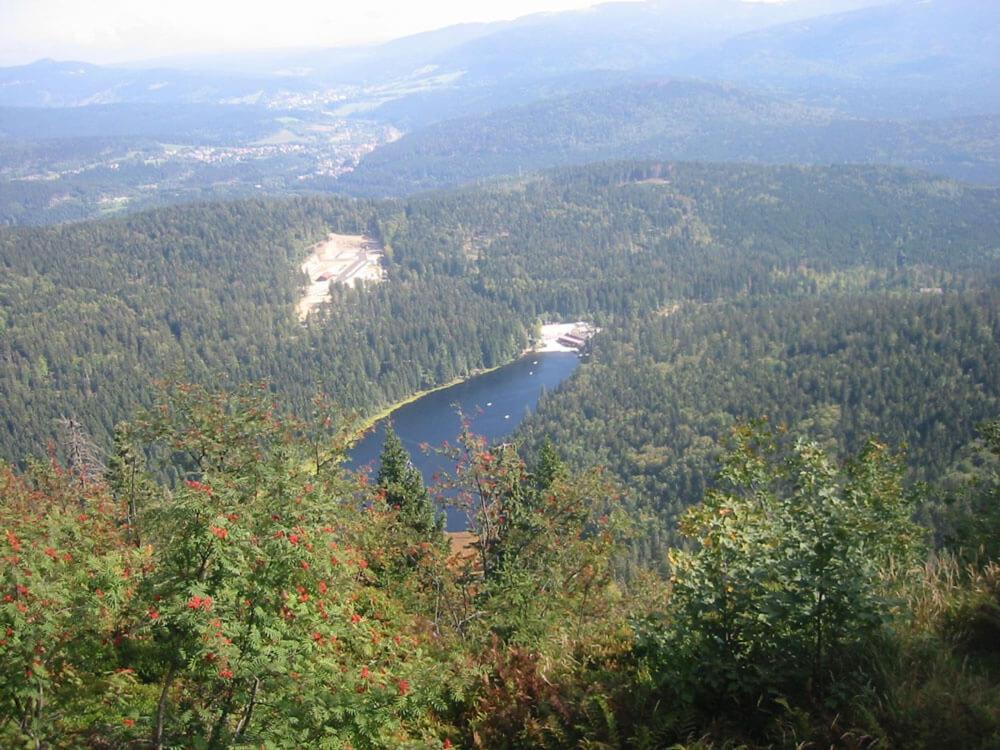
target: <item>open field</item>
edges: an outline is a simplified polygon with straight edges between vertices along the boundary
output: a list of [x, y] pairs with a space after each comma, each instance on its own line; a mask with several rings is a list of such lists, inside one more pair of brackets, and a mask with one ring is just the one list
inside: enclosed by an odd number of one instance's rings
[[370, 238], [360, 235], [344, 235], [331, 233], [326, 240], [313, 247], [311, 253], [300, 268], [309, 278], [309, 282], [297, 306], [298, 318], [303, 321], [314, 308], [328, 301], [330, 283], [352, 284], [359, 279], [367, 283], [378, 283], [383, 279], [384, 273], [381, 263], [382, 247]]

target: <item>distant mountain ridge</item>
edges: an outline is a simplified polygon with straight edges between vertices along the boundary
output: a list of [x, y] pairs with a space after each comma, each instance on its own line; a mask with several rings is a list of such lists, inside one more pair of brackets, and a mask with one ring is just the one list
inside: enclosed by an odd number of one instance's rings
[[738, 0], [652, 0], [648, 2], [611, 2], [580, 11], [532, 15], [518, 19], [488, 35], [471, 40], [433, 59], [440, 66], [467, 70], [478, 74], [507, 76], [524, 71], [562, 73], [583, 69], [642, 70], [669, 61], [681, 60], [707, 47], [742, 34], [784, 23], [870, 5], [878, 0], [804, 0], [782, 3], [755, 3]]
[[886, 83], [890, 76], [894, 85], [926, 85], [944, 79], [952, 83], [969, 83], [967, 75], [1000, 70], [1000, 4], [978, 0], [898, 0], [892, 3], [777, 25], [736, 36], [687, 63], [691, 70], [704, 74], [710, 72], [728, 80], [785, 81], [817, 76], [829, 79]]
[[41, 60], [31, 64], [0, 69], [0, 106], [33, 107], [75, 107], [102, 104], [141, 103], [224, 103], [228, 98], [251, 96], [261, 90], [265, 82], [246, 76], [155, 68], [139, 69], [109, 67], [74, 61]]
[[[923, 92], [925, 100], [910, 105], [924, 115], [950, 110], [974, 113], [997, 112], [1000, 106], [1000, 4], [975, 0], [898, 0], [892, 3], [778, 25], [734, 37], [668, 69], [673, 73], [761, 85], [770, 84], [787, 90], [823, 92], [827, 101], [853, 102], [855, 110], [899, 117], [900, 112], [889, 109], [901, 92]], [[887, 96], [890, 101], [878, 106], [877, 98]]]
[[[424, 103], [429, 91], [458, 98], [497, 88], [508, 91], [505, 104], [513, 104], [510, 91], [518, 82], [610, 71], [630, 74], [732, 80], [796, 89], [829, 87], [826, 101], [841, 106], [865, 100], [865, 92], [903, 89], [911, 109], [922, 109], [921, 116], [989, 112], [1000, 100], [995, 74], [1000, 68], [1000, 5], [970, 0], [905, 0], [879, 5], [876, 0], [805, 0], [783, 3], [751, 3], [738, 0], [660, 0], [647, 2], [601, 4], [588, 10], [534, 15], [507, 22], [456, 26], [399, 39], [378, 46], [206, 59], [196, 67], [108, 67], [48, 61], [0, 70], [0, 106], [74, 106], [130, 102], [245, 103], [299, 102], [302, 106], [314, 106], [316, 91], [336, 92], [322, 101], [350, 104], [353, 111], [368, 112], [390, 101]], [[960, 87], [962, 96], [915, 102], [914, 88], [942, 93]], [[406, 120], [405, 106], [382, 112]], [[445, 117], [455, 115], [454, 108], [445, 107]]]
[[[1000, 184], [1000, 5], [970, 0], [803, 0], [775, 4], [724, 0], [652, 0], [602, 4], [586, 10], [532, 15], [514, 21], [449, 27], [368, 47], [211, 58], [181, 67], [156, 64], [114, 67], [47, 60], [0, 71], [0, 223], [51, 223], [178, 200], [237, 195], [340, 190], [361, 195], [398, 195], [548, 167], [623, 158], [774, 163], [888, 163], [979, 182]], [[225, 152], [200, 151], [202, 146], [233, 148]]]
[[434, 124], [384, 146], [364, 158], [355, 171], [341, 178], [345, 189], [371, 195], [393, 195], [451, 186], [482, 178], [561, 165], [620, 158], [648, 158], [775, 163], [889, 163], [919, 168], [969, 180], [1000, 183], [1000, 116], [911, 123], [868, 120], [747, 91], [733, 86], [695, 81], [666, 80], [580, 92], [483, 115]]

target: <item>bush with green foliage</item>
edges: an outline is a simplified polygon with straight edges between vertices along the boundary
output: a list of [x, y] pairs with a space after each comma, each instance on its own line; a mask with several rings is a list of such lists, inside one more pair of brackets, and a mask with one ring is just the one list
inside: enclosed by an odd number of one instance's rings
[[901, 464], [875, 441], [841, 467], [814, 443], [799, 440], [783, 448], [772, 434], [748, 426], [737, 429], [721, 475], [726, 487], [708, 492], [703, 502], [686, 511], [680, 529], [693, 546], [671, 552], [672, 588], [662, 627], [645, 624], [641, 648], [649, 650], [657, 690], [666, 701], [706, 718], [736, 713], [751, 734], [788, 706], [834, 711], [866, 685], [864, 664], [868, 651], [891, 620], [896, 599], [884, 576], [891, 568], [910, 568], [920, 547], [920, 531], [911, 520], [912, 504], [901, 483]]
[[[5, 744], [72, 747], [91, 742], [160, 747], [352, 747], [425, 746], [437, 730], [432, 716], [449, 705], [449, 670], [440, 658], [426, 622], [374, 572], [397, 515], [342, 472], [338, 462], [317, 463], [303, 438], [309, 425], [279, 416], [267, 392], [252, 388], [229, 396], [181, 385], [132, 429], [148, 451], [169, 463], [184, 477], [176, 487], [135, 495], [134, 487], [151, 484], [148, 476], [135, 483], [111, 477], [117, 495], [54, 470], [21, 480], [9, 473], [1, 505], [9, 555], [19, 560], [4, 572], [14, 596], [0, 610], [9, 635], [0, 648], [5, 664], [25, 663], [0, 684], [0, 734]], [[18, 499], [33, 483], [32, 505]], [[331, 451], [343, 443], [330, 437]]]

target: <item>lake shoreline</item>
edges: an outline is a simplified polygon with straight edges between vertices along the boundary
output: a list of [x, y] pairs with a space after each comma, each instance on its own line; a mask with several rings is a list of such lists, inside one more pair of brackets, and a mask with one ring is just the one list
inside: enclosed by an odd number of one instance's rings
[[382, 408], [359, 421], [355, 436], [347, 446], [349, 450], [380, 422], [393, 414], [397, 410], [433, 393], [451, 388], [473, 379], [511, 365], [532, 354], [557, 353], [571, 353], [579, 350], [574, 347], [567, 346], [559, 342], [560, 338], [586, 324], [581, 322], [573, 323], [541, 324], [539, 337], [512, 359], [489, 368], [477, 368], [462, 376], [457, 377], [446, 383], [417, 391], [404, 398]]
[[[346, 468], [352, 471], [377, 472], [389, 421], [428, 486], [437, 485], [443, 476], [450, 476], [455, 470], [453, 455], [431, 448], [457, 445], [466, 425], [471, 432], [488, 441], [508, 440], [524, 419], [535, 410], [542, 394], [557, 387], [580, 366], [581, 358], [575, 353], [554, 352], [530, 354], [449, 387], [440, 386], [419, 397], [412, 396], [405, 405], [394, 409], [386, 408], [368, 418], [370, 428], [360, 435], [347, 452]], [[448, 517], [447, 530], [454, 531], [464, 529], [468, 521], [457, 507], [445, 507]]]
[[457, 377], [446, 383], [418, 391], [405, 398], [383, 408], [359, 422], [357, 434], [348, 446], [348, 450], [381, 421], [399, 409], [433, 393], [451, 388], [475, 378], [495, 371], [503, 367], [518, 361], [532, 350], [528, 348], [513, 360], [488, 368], [478, 368], [465, 375]]

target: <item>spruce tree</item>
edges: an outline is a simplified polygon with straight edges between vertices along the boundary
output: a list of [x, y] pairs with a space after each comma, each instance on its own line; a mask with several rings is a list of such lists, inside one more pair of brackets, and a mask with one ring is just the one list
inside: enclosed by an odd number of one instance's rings
[[380, 459], [380, 466], [377, 476], [377, 489], [384, 493], [385, 500], [389, 507], [398, 507], [401, 522], [415, 531], [421, 538], [430, 539], [440, 536], [442, 529], [442, 520], [438, 519], [436, 511], [420, 472], [413, 464], [411, 458], [390, 422], [387, 426], [385, 439]]
[[550, 438], [546, 437], [539, 451], [538, 461], [534, 474], [535, 487], [539, 490], [548, 489], [558, 479], [566, 479], [567, 471], [566, 466], [555, 447]]

